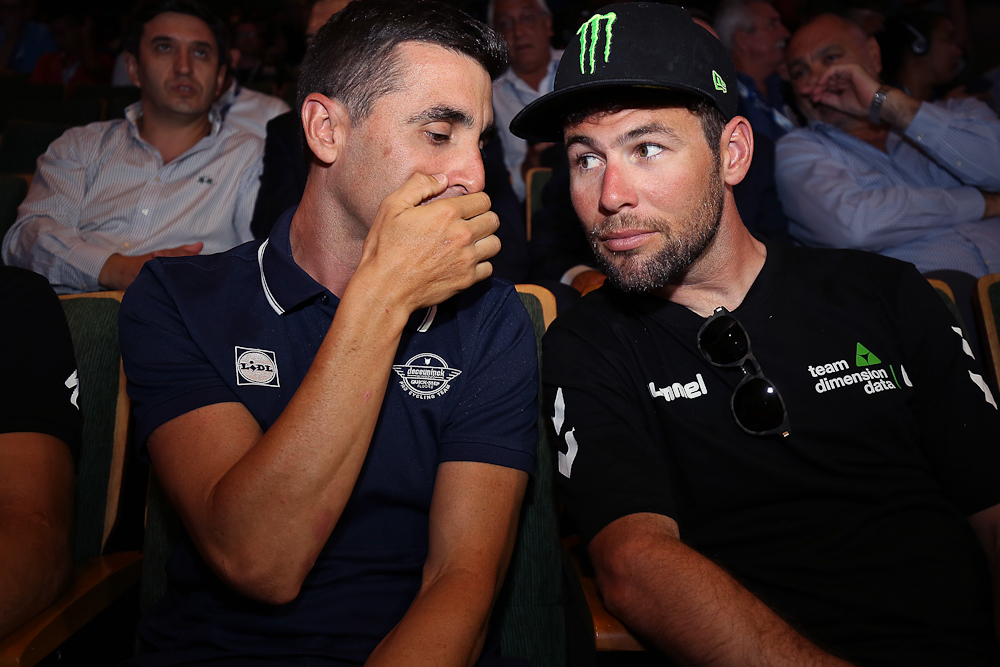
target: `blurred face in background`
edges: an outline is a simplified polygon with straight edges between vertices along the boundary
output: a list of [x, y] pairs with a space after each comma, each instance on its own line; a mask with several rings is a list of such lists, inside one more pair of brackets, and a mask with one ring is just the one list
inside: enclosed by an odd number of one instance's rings
[[547, 67], [551, 58], [549, 41], [553, 34], [551, 15], [542, 9], [535, 0], [497, 0], [494, 9], [493, 24], [495, 28], [506, 40], [510, 54], [511, 69], [516, 73], [534, 72]]

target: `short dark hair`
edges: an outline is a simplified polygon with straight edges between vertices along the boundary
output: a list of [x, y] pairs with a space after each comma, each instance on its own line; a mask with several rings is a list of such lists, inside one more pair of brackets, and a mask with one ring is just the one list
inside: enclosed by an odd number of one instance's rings
[[310, 93], [320, 93], [343, 104], [352, 122], [360, 122], [370, 114], [376, 100], [399, 89], [402, 73], [396, 48], [401, 43], [411, 41], [433, 44], [470, 57], [482, 65], [494, 81], [507, 69], [507, 51], [504, 39], [494, 31], [457, 8], [435, 0], [412, 1], [386, 0], [354, 0], [330, 19], [318, 32], [302, 63], [297, 90], [297, 107], [299, 111]]
[[227, 24], [203, 4], [195, 0], [150, 0], [139, 5], [131, 16], [123, 43], [123, 50], [138, 58], [140, 45], [145, 25], [157, 16], [166, 13], [174, 13], [191, 15], [201, 20], [209, 27], [215, 38], [219, 64], [222, 65], [229, 62], [230, 33]]
[[627, 109], [645, 109], [669, 107], [685, 108], [698, 117], [705, 138], [709, 148], [712, 152], [717, 169], [721, 164], [721, 137], [727, 122], [721, 111], [710, 101], [700, 96], [681, 91], [636, 88], [622, 90], [606, 97], [607, 101], [597, 102], [583, 106], [577, 111], [567, 114], [563, 121], [563, 126], [575, 125], [596, 114], [612, 114]]

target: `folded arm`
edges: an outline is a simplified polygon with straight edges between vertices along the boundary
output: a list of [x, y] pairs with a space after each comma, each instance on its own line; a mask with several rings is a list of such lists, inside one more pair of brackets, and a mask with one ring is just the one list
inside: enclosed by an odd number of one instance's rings
[[847, 667], [848, 663], [826, 653], [804, 638], [718, 566], [680, 541], [677, 524], [666, 516], [654, 514], [632, 514], [612, 522], [591, 541], [589, 550], [597, 575], [597, 583], [609, 610], [632, 630], [682, 665], [750, 667], [754, 666]]
[[986, 211], [983, 194], [974, 187], [913, 187], [892, 182], [876, 164], [867, 165], [859, 171], [857, 166], [844, 163], [812, 133], [800, 132], [784, 137], [777, 145], [777, 167], [775, 176], [784, 211], [791, 221], [790, 230], [797, 239], [808, 245], [824, 247], [846, 247], [877, 252], [924, 236], [931, 230], [980, 221]]

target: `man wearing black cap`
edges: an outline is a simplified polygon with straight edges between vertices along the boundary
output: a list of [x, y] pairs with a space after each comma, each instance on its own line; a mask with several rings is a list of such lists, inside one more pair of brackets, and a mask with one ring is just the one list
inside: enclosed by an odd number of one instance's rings
[[702, 665], [933, 665], [998, 664], [988, 557], [996, 572], [1000, 493], [997, 407], [966, 344], [938, 298], [911, 265], [866, 253], [779, 247], [758, 242], [744, 228], [731, 195], [753, 158], [753, 135], [747, 120], [735, 115], [737, 100], [735, 69], [720, 43], [671, 6], [620, 3], [601, 10], [583, 26], [559, 66], [553, 92], [528, 106], [512, 121], [513, 132], [529, 140], [566, 140], [574, 206], [612, 284], [594, 292], [550, 327], [544, 348], [546, 400], [560, 447], [558, 467], [566, 504], [586, 543], [606, 605], [640, 638], [679, 663]]

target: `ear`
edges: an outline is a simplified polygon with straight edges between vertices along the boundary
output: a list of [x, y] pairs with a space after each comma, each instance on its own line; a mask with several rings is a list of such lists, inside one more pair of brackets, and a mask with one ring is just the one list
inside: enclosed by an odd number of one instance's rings
[[217, 74], [215, 98], [216, 98], [225, 92], [224, 87], [228, 71], [228, 65], [220, 61]]
[[127, 74], [133, 85], [141, 89], [141, 83], [138, 71], [138, 60], [132, 53], [126, 52], [124, 53]]
[[241, 57], [241, 53], [239, 49], [234, 47], [229, 49], [229, 61], [228, 65], [234, 68], [239, 61]]
[[725, 183], [731, 186], [738, 184], [744, 179], [752, 161], [754, 144], [753, 131], [747, 119], [741, 116], [736, 116], [727, 124], [722, 133], [721, 142], [721, 160], [722, 178]]
[[329, 165], [334, 163], [343, 149], [350, 126], [350, 120], [345, 108], [341, 103], [318, 93], [311, 93], [304, 101], [301, 111], [301, 119], [306, 141], [314, 156], [324, 164]]
[[880, 48], [877, 40], [873, 35], [866, 40], [866, 50], [871, 63], [874, 68], [873, 74], [876, 78], [882, 72], [882, 66]]

